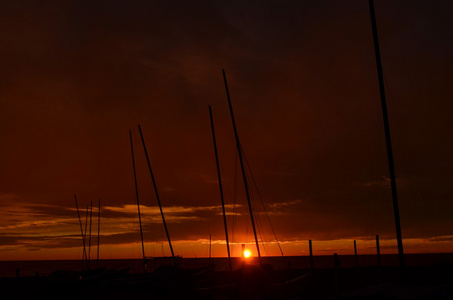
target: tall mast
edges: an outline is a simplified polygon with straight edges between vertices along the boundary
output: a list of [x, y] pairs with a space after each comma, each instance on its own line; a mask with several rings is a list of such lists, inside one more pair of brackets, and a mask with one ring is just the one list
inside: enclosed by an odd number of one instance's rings
[[145, 254], [144, 243], [142, 225], [141, 219], [140, 208], [139, 198], [137, 180], [136, 175], [136, 171], [134, 154], [132, 138], [131, 130], [129, 130], [130, 142], [132, 157], [132, 163], [133, 167], [134, 179], [135, 188], [137, 205], [139, 221], [141, 239], [142, 249], [143, 260], [144, 268], [145, 273], [146, 271], [146, 258]]
[[[86, 210], [85, 227], [85, 232], [84, 234], [86, 240], [87, 232], [87, 226], [89, 207], [87, 206]], [[86, 260], [85, 260], [87, 268], [89, 269], [90, 265], [89, 267], [89, 260], [87, 254], [85, 253], [86, 254], [85, 257]]]
[[222, 207], [224, 224], [226, 241], [227, 247], [228, 256], [229, 264], [229, 268], [230, 272], [232, 270], [232, 266], [230, 252], [228, 233], [227, 223], [225, 209], [223, 190], [222, 185], [220, 169], [216, 141], [215, 133], [214, 124], [211, 106], [209, 106], [209, 109], [211, 125], [213, 140], [214, 149], [216, 161], [217, 172], [219, 183], [220, 194]]
[[245, 188], [246, 196], [249, 208], [249, 211], [251, 219], [257, 251], [258, 256], [261, 264], [261, 258], [258, 240], [255, 225], [253, 212], [250, 197], [247, 180], [243, 161], [242, 150], [237, 132], [234, 116], [232, 105], [231, 103], [227, 81], [224, 69], [222, 69], [222, 72], [224, 80], [229, 107], [230, 112], [235, 136], [237, 149], [243, 178]]
[[100, 220], [101, 202], [99, 197], [98, 202], [98, 229], [97, 246], [97, 258], [98, 268], [99, 266], [99, 256], [100, 234]]
[[89, 232], [89, 245], [88, 260], [91, 261], [91, 245], [92, 229], [92, 213], [93, 203], [91, 199], [90, 204], [90, 215]]
[[86, 258], [86, 253], [85, 240], [85, 236], [84, 236], [82, 224], [79, 210], [77, 198], [76, 194], [74, 194], [76, 206], [79, 223], [80, 227], [82, 240], [83, 246], [83, 251], [82, 260], [83, 262]]
[[148, 167], [152, 181], [156, 197], [159, 207], [164, 226], [169, 244], [172, 256], [175, 266], [177, 266], [177, 262], [174, 253], [169, 234], [165, 220], [160, 200], [158, 193], [157, 187], [150, 163], [149, 157], [148, 154], [143, 136], [140, 125], [138, 125], [138, 127], [144, 150], [147, 162]]
[[388, 117], [384, 83], [381, 61], [379, 43], [373, 0], [369, 0], [369, 3], [374, 44], [376, 60], [380, 94], [386, 140], [388, 163], [391, 182], [391, 186], [393, 203], [395, 223], [397, 239], [399, 260], [400, 264], [401, 276], [403, 282], [405, 279], [405, 266], [400, 219], [397, 195], [397, 190], [393, 154], [391, 142], [390, 129]]

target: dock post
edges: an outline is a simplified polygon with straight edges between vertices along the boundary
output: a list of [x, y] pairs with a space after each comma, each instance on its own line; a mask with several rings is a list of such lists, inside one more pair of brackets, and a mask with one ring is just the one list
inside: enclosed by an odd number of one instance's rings
[[381, 282], [381, 257], [380, 250], [379, 235], [376, 235], [376, 241], [377, 259], [377, 280], [380, 285]]
[[309, 240], [309, 247], [310, 263], [310, 267], [312, 271], [314, 268], [313, 253], [312, 244], [312, 240]]
[[356, 285], [358, 289], [359, 286], [359, 275], [358, 266], [359, 266], [358, 262], [357, 247], [356, 240], [354, 240], [354, 249], [355, 265], [356, 281]]

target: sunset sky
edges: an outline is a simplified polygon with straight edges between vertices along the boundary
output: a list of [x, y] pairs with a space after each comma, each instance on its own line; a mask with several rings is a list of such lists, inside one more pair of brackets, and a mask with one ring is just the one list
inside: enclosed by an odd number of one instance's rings
[[[208, 106], [212, 105], [233, 255], [238, 255], [243, 243], [256, 255], [222, 74], [225, 68], [240, 140], [249, 166], [248, 176], [264, 255], [280, 255], [269, 219], [285, 255], [307, 255], [309, 238], [317, 255], [337, 253], [352, 254], [354, 238], [361, 254], [373, 254], [375, 234], [380, 234], [383, 253], [396, 253], [395, 232], [383, 125], [368, 3], [364, 0], [346, 1], [118, 1], [58, 0], [50, 1], [3, 1], [0, 5], [0, 260], [59, 259], [82, 259], [82, 243], [74, 198], [77, 193], [84, 227], [87, 206], [101, 199], [100, 258], [141, 258], [141, 248], [129, 136], [132, 129], [147, 257], [170, 254], [137, 127], [141, 125], [175, 253], [186, 257], [207, 257], [211, 234], [214, 256], [227, 256]], [[453, 40], [452, 1], [415, 1], [375, 0], [396, 170], [405, 252], [453, 252], [453, 143], [452, 66]], [[92, 232], [97, 234], [97, 218], [93, 218]]]

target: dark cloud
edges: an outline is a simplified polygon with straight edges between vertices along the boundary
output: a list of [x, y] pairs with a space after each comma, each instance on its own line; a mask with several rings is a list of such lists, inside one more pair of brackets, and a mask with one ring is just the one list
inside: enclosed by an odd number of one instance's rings
[[[0, 78], [0, 206], [27, 209], [30, 217], [57, 221], [68, 231], [79, 232], [73, 194], [77, 193], [83, 218], [87, 204], [101, 197], [102, 206], [119, 207], [136, 204], [128, 131], [132, 129], [141, 204], [157, 206], [137, 128], [141, 124], [164, 211], [177, 207], [207, 207], [220, 205], [207, 104], [212, 104], [226, 201], [243, 205], [235, 228], [250, 227], [221, 72], [225, 68], [241, 140], [247, 159], [254, 207], [261, 209], [260, 194], [280, 239], [293, 240], [313, 238], [323, 240], [381, 235], [389, 238], [394, 234], [390, 193], [385, 179], [388, 175], [368, 6], [366, 2], [306, 1], [227, 1], [152, 1], [131, 3], [123, 1], [53, 1], [42, 3], [31, 1], [5, 1], [0, 12], [2, 45], [0, 52], [2, 71]], [[403, 234], [409, 238], [451, 235], [451, 198], [452, 162], [450, 83], [453, 47], [450, 1], [380, 2], [375, 3], [380, 37], [399, 190]], [[169, 222], [169, 229], [176, 240], [205, 238], [211, 233], [219, 240], [223, 236], [220, 211], [198, 210], [170, 215], [184, 217], [184, 222]], [[136, 242], [137, 215], [131, 211], [105, 210], [102, 215], [109, 242]], [[25, 223], [24, 211], [10, 210], [2, 231]], [[157, 219], [145, 219], [146, 234], [158, 229]], [[270, 230], [266, 216], [262, 212], [257, 214], [264, 232]], [[121, 230], [113, 225], [115, 218], [129, 225]], [[233, 231], [233, 217], [227, 219]]]

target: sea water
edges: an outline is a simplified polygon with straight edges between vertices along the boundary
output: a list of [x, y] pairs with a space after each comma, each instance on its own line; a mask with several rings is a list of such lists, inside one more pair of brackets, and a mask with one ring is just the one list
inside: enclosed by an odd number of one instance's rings
[[[0, 277], [31, 276], [48, 276], [53, 272], [59, 270], [68, 270], [79, 271], [88, 268], [87, 263], [79, 260], [54, 260], [50, 261], [0, 261]], [[262, 257], [262, 263], [269, 264], [275, 269], [306, 269], [310, 268], [310, 258], [307, 256], [279, 256], [277, 257]], [[435, 253], [433, 254], [405, 254], [405, 260], [407, 266], [417, 266], [446, 263], [453, 264], [453, 253]], [[93, 269], [98, 267], [115, 268], [120, 268], [129, 267], [129, 273], [144, 273], [144, 265], [142, 259], [110, 259], [108, 260], [90, 260], [89, 267]], [[207, 266], [211, 264], [214, 265], [216, 270], [220, 271], [228, 269], [228, 259], [224, 257], [219, 258], [180, 258], [178, 264], [184, 268], [194, 268]], [[165, 265], [174, 265], [173, 259], [171, 258], [163, 258], [149, 259], [146, 265], [147, 272], [151, 272], [160, 266]], [[332, 268], [334, 264], [333, 256], [313, 256], [313, 263], [315, 268]], [[359, 255], [357, 260], [359, 267], [377, 266], [377, 255]], [[258, 257], [245, 258], [239, 257], [233, 257], [232, 262], [233, 268], [238, 268], [243, 264], [259, 264]], [[397, 254], [386, 254], [381, 256], [381, 266], [397, 266], [399, 262]], [[355, 259], [354, 255], [339, 255], [340, 264], [340, 268], [347, 268], [355, 266]]]

